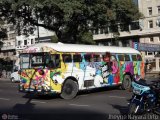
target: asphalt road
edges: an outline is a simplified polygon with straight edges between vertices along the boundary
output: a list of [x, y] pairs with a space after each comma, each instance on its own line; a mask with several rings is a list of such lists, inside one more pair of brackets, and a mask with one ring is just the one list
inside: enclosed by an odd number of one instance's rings
[[[92, 91], [80, 92], [77, 97], [71, 100], [67, 100], [61, 99], [58, 95], [50, 96], [36, 96], [28, 94], [18, 92], [17, 88], [18, 84], [19, 83], [11, 83], [10, 81], [4, 80], [0, 80], [0, 119], [17, 119], [28, 120], [32, 119], [36, 120], [40, 119], [49, 120], [47, 119], [56, 120], [100, 120], [113, 119], [118, 120], [117, 116], [125, 119], [125, 115], [127, 115], [127, 111], [128, 101], [131, 97], [132, 96], [132, 92], [119, 89], [118, 87], [111, 87], [93, 90]], [[156, 78], [148, 78], [148, 82], [151, 79], [158, 79]], [[121, 115], [123, 116], [118, 116]]]

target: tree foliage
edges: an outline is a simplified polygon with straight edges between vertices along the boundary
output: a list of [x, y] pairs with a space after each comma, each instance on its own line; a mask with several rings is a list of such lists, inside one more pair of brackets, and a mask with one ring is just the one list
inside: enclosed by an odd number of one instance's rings
[[94, 43], [93, 40], [89, 40], [90, 38], [90, 29], [94, 29], [100, 27], [114, 24], [118, 22], [127, 24], [134, 20], [139, 19], [140, 15], [137, 8], [132, 2], [132, 0], [0, 0], [0, 17], [7, 21], [16, 25], [17, 25], [17, 29], [19, 33], [23, 31], [25, 33], [32, 33], [34, 29], [34, 26], [41, 26], [47, 29], [51, 30], [55, 32], [60, 42], [69, 43], [84, 43], [88, 44], [90, 43]]
[[[0, 40], [3, 38], [6, 38], [7, 36], [6, 31], [7, 30], [2, 27], [4, 24], [4, 23], [0, 18]], [[2, 47], [3, 43], [4, 42], [0, 41], [0, 48]]]

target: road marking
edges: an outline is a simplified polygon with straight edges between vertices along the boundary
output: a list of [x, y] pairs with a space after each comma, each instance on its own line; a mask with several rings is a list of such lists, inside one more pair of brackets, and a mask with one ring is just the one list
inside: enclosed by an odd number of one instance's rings
[[10, 86], [14, 88], [18, 88], [18, 86]]
[[37, 103], [42, 103], [43, 104], [47, 102], [37, 101], [32, 101], [30, 102]]
[[11, 99], [5, 98], [0, 98], [0, 100], [4, 100], [9, 101]]
[[89, 105], [85, 105], [73, 104], [68, 104], [72, 106], [85, 107], [89, 107]]
[[125, 99], [127, 97], [115, 96], [109, 96], [107, 97], [116, 98]]
[[89, 95], [79, 95], [83, 97], [84, 97]]

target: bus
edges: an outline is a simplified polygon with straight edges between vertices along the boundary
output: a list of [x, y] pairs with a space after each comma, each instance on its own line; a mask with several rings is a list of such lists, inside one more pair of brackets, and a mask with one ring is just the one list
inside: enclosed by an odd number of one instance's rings
[[22, 92], [27, 92], [37, 94], [44, 94], [42, 95], [51, 94], [59, 94], [64, 99], [71, 99], [75, 97], [80, 90], [86, 90], [108, 86], [120, 85], [122, 89], [130, 89], [133, 78], [144, 78], [144, 63], [141, 56], [140, 52], [132, 48], [126, 47], [103, 46], [93, 45], [64, 44], [52, 43], [38, 43], [23, 50], [19, 57], [20, 59], [20, 69], [19, 73], [21, 80], [20, 79], [19, 90]]

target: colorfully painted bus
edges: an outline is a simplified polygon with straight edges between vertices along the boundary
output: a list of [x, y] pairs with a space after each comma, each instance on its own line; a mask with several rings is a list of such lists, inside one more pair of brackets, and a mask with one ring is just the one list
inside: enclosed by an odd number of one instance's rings
[[23, 53], [20, 54], [20, 69], [19, 73], [21, 78], [19, 88], [20, 91], [24, 92], [28, 92], [38, 94], [60, 94], [61, 97], [65, 99], [72, 99], [77, 95], [78, 91], [83, 90], [116, 85], [121, 85], [122, 89], [130, 89], [132, 79], [136, 77], [144, 77], [144, 63], [141, 57], [140, 52], [134, 49], [127, 47], [100, 46], [92, 45], [63, 44], [53, 43], [40, 43], [29, 47], [23, 50]]

